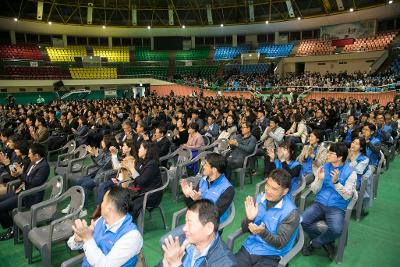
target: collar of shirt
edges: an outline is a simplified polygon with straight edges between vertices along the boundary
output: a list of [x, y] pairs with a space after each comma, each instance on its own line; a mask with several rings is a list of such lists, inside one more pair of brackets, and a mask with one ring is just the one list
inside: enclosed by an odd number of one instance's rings
[[218, 233], [214, 235], [216, 236], [215, 237], [211, 243], [204, 249], [202, 253], [199, 252], [195, 246], [193, 252], [192, 262], [191, 266], [194, 266], [195, 261], [201, 257], [206, 257], [211, 247], [214, 243], [218, 237]]
[[42, 157], [40, 160], [36, 161], [33, 165], [38, 165], [43, 159]]
[[105, 225], [107, 230], [105, 231], [110, 231], [114, 233], [116, 233], [123, 223], [126, 217], [126, 214], [125, 216], [120, 219], [121, 220], [116, 221], [113, 225], [109, 226], [105, 221], [104, 219], [104, 223]]
[[[283, 204], [283, 196], [282, 199], [274, 205], [272, 207], [274, 208], [281, 209]], [[266, 201], [265, 194], [264, 194], [261, 199], [261, 203], [264, 203], [262, 202]]]

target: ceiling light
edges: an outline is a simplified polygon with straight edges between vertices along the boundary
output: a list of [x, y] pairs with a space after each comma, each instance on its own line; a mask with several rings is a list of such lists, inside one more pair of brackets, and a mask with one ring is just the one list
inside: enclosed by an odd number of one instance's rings
[[265, 24], [269, 24], [269, 23], [268, 19], [266, 22], [265, 20]]
[[50, 21], [47, 23], [50, 25], [52, 25], [52, 22]]
[[301, 17], [297, 17], [297, 20], [301, 20]]
[[148, 27], [147, 25], [147, 29], [151, 29], [151, 28], [150, 24]]
[[224, 27], [224, 24], [220, 24], [220, 27]]
[[16, 18], [12, 19], [16, 22], [18, 21], [18, 18]]
[[182, 29], [185, 29], [185, 25], [182, 25]]
[[349, 11], [352, 12], [355, 10], [352, 8], [350, 8]]
[[387, 3], [392, 4], [394, 2], [391, 0]]
[[106, 29], [106, 26], [104, 25], [101, 27], [104, 29]]

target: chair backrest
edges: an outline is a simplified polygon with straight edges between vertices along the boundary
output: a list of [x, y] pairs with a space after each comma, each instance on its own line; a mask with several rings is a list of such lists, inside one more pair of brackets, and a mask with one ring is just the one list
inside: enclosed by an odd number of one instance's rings
[[70, 140], [70, 142], [69, 140], [65, 146], [63, 146], [67, 149], [67, 153], [71, 153], [75, 151], [76, 147], [76, 143], [75, 140]]
[[60, 197], [60, 201], [65, 199], [70, 198], [70, 200], [68, 214], [70, 214], [77, 210], [82, 210], [84, 203], [85, 198], [85, 194], [84, 189], [80, 186], [74, 186], [70, 188]]
[[192, 156], [191, 150], [181, 147], [176, 151], [178, 156], [177, 165], [185, 162], [190, 160]]
[[80, 145], [74, 152], [74, 158], [81, 158], [86, 156], [87, 154], [86, 145]]
[[229, 149], [229, 146], [228, 139], [224, 138], [220, 138], [222, 139], [218, 139], [215, 141], [218, 145], [217, 146], [217, 151], [220, 152], [224, 151]]
[[232, 203], [229, 208], [228, 208], [230, 212], [228, 217], [224, 222], [219, 225], [219, 230], [225, 229], [224, 228], [232, 223], [235, 217], [235, 212], [236, 214], [234, 202], [232, 202]]
[[50, 186], [51, 184], [52, 190], [49, 198], [52, 199], [59, 197], [63, 191], [63, 178], [61, 175], [57, 175], [57, 176], [52, 177], [48, 183], [49, 183]]
[[322, 145], [326, 148], [328, 149], [334, 142], [332, 141], [325, 141], [321, 143], [323, 144]]
[[206, 136], [202, 135], [203, 140], [204, 142], [204, 146], [208, 146], [210, 143], [210, 139]]
[[168, 169], [164, 167], [160, 167], [161, 177], [163, 185], [164, 185], [169, 182], [168, 179]]

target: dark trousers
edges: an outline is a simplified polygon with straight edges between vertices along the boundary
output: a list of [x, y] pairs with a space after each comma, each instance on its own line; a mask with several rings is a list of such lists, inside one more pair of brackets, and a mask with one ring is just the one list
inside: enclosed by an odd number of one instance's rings
[[230, 180], [232, 180], [232, 173], [235, 169], [243, 167], [243, 165], [244, 159], [240, 158], [236, 158], [228, 157], [227, 160], [227, 165], [225, 173], [226, 177]]
[[7, 229], [13, 225], [13, 220], [11, 214], [12, 210], [17, 207], [18, 195], [6, 194], [2, 196], [0, 196], [0, 223], [3, 229]]
[[100, 205], [102, 203], [103, 199], [103, 198], [105, 194], [109, 189], [110, 188], [114, 185], [114, 182], [112, 180], [108, 180], [100, 184], [99, 185], [97, 189], [96, 200], [96, 205]]
[[280, 260], [280, 256], [266, 256], [252, 255], [242, 246], [241, 248], [235, 255], [237, 266], [244, 267], [274, 267], [278, 266]]
[[92, 175], [89, 175], [81, 177], [77, 180], [76, 181], [76, 185], [82, 186], [84, 190], [85, 194], [84, 208], [87, 208], [88, 198], [88, 197], [90, 193], [96, 185], [96, 184]]
[[[343, 228], [344, 221], [345, 211], [336, 207], [329, 207], [321, 204], [317, 202], [315, 202], [305, 210], [303, 214], [302, 226], [304, 230], [310, 237], [312, 241], [313, 247], [318, 248], [335, 240], [341, 235]], [[316, 224], [317, 222], [323, 220], [329, 226], [327, 231], [323, 233], [320, 232]]]

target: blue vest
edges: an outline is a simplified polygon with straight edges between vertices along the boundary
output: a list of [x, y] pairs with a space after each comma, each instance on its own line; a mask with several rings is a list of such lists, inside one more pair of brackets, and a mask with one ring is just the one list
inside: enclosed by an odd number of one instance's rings
[[315, 201], [323, 205], [332, 207], [336, 207], [345, 210], [350, 200], [345, 200], [336, 190], [332, 182], [331, 173], [333, 170], [338, 169], [339, 171], [339, 177], [338, 179], [340, 184], [344, 185], [349, 177], [353, 171], [348, 163], [344, 164], [335, 169], [331, 163], [325, 163], [323, 166], [325, 175], [322, 186], [319, 192], [317, 193]]
[[[358, 191], [360, 189], [362, 176], [368, 171], [368, 164], [365, 169], [364, 169], [362, 174], [358, 174], [357, 172], [357, 185], [356, 187]], [[363, 161], [367, 159], [368, 158], [364, 155], [360, 153], [359, 153], [355, 161], [356, 161], [356, 164], [358, 164]], [[350, 160], [346, 161], [350, 164]]]
[[[227, 188], [232, 186], [228, 179], [226, 178], [224, 174], [222, 174], [211, 184], [210, 188], [208, 182], [205, 176], [200, 180], [199, 185], [199, 190], [201, 194], [202, 199], [207, 199], [211, 201], [215, 204], [219, 199], [221, 195], [225, 192]], [[223, 213], [225, 214], [220, 215], [220, 223], [222, 223], [228, 218], [230, 209], [229, 208]]]
[[[300, 179], [297, 175], [297, 177], [292, 177], [290, 186], [288, 194], [289, 195], [291, 196], [293, 192], [297, 190], [297, 189], [299, 185]], [[300, 164], [298, 161], [294, 160], [292, 160], [288, 165], [289, 168], [292, 169], [299, 165]], [[282, 169], [282, 163], [278, 159], [274, 160], [274, 162], [277, 170], [278, 169]]]
[[[366, 149], [366, 155], [369, 159], [369, 165], [377, 166], [379, 160], [379, 156], [381, 155], [378, 155], [375, 153], [367, 146]], [[380, 143], [380, 142], [379, 138], [375, 137], [373, 137], [370, 139], [370, 143], [374, 145]]]
[[[304, 161], [303, 161], [301, 170], [300, 175], [300, 177], [304, 175], [306, 175], [313, 172], [312, 168], [313, 160], [309, 155]], [[320, 145], [319, 143], [313, 150], [313, 154], [316, 155]]]
[[[267, 209], [267, 200], [262, 201], [263, 195], [264, 194], [260, 193], [257, 198], [256, 202], [258, 203], [258, 213], [254, 221], [255, 225], [265, 224], [265, 229], [271, 233], [271, 234], [276, 235], [278, 232], [280, 224], [288, 217], [291, 212], [297, 208], [291, 199], [289, 194], [285, 195], [282, 200], [282, 207], [278, 208], [274, 207]], [[244, 241], [243, 246], [251, 255], [268, 256], [278, 256], [282, 257], [286, 255], [293, 247], [295, 243], [297, 234], [299, 228], [297, 228], [293, 233], [286, 245], [283, 248], [279, 249], [269, 244], [262, 239], [260, 235], [256, 235], [252, 234]]]
[[[189, 245], [186, 249], [185, 254], [182, 261], [182, 266], [185, 267], [191, 267], [192, 259], [195, 248], [195, 246], [193, 245]], [[197, 267], [201, 266], [201, 265], [205, 259], [208, 253], [207, 251], [207, 254], [204, 256], [202, 256], [195, 260], [193, 267]], [[209, 249], [209, 252], [215, 245], [217, 241], [218, 243], [219, 236], [218, 231], [215, 235], [215, 237]]]
[[351, 134], [352, 130], [351, 132], [350, 128], [348, 128], [345, 136], [344, 142], [346, 145], [351, 144], [352, 140]]
[[[107, 230], [105, 222], [103, 218], [101, 217], [96, 224], [95, 229], [94, 227], [93, 237], [97, 245], [103, 253], [106, 256], [111, 250], [116, 242], [124, 235], [128, 232], [133, 230], [137, 230], [136, 225], [132, 221], [131, 215], [127, 214], [122, 224], [116, 233], [110, 232], [112, 231]], [[137, 259], [137, 254], [130, 259], [122, 266], [135, 266]], [[91, 266], [84, 256], [82, 264], [83, 267], [87, 267]]]

